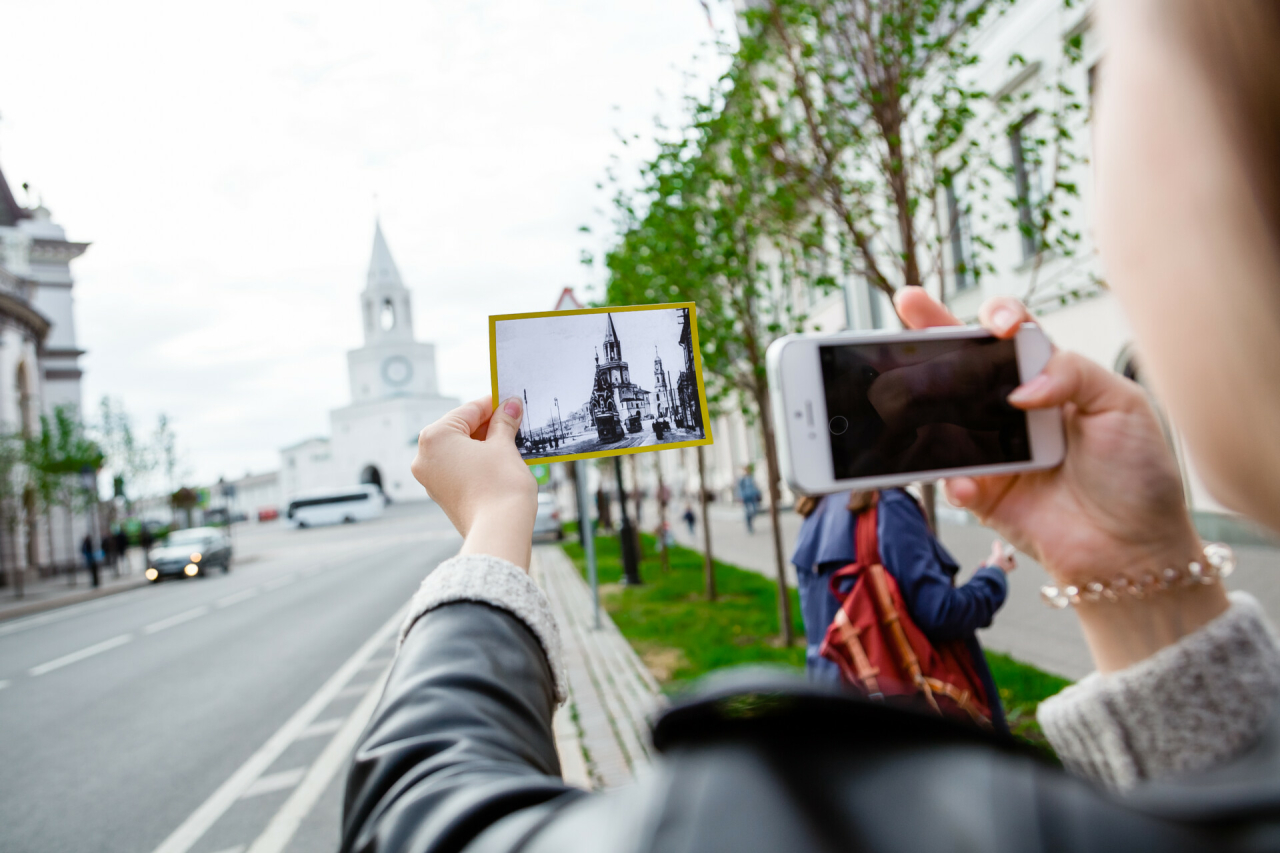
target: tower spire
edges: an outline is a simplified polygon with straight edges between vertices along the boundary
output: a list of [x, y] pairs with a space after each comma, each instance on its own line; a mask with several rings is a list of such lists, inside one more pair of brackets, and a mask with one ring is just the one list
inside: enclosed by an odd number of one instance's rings
[[380, 218], [375, 223], [375, 232], [369, 268], [367, 276], [367, 289], [403, 289], [404, 287], [400, 274], [391, 254], [380, 225]]

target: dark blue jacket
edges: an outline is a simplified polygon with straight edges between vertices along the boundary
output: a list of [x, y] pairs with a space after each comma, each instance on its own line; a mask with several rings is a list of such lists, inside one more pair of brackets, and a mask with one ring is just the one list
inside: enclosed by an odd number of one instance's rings
[[[952, 586], [960, 565], [931, 533], [915, 501], [900, 488], [880, 492], [877, 530], [882, 562], [898, 583], [910, 617], [932, 642], [942, 642], [959, 639], [966, 642], [991, 703], [994, 721], [998, 729], [1006, 728], [999, 694], [975, 634], [976, 629], [988, 627], [1007, 594], [1007, 579], [1002, 569], [983, 565], [965, 585]], [[811, 679], [831, 683], [839, 680], [838, 668], [817, 653], [840, 604], [830, 592], [828, 582], [831, 572], [855, 561], [854, 544], [855, 516], [848, 511], [849, 491], [826, 496], [803, 524], [792, 561], [796, 567], [807, 640], [806, 660]]]

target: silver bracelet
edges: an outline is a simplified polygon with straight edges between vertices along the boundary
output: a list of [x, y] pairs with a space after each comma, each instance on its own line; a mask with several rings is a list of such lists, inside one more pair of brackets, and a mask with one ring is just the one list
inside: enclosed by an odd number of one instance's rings
[[1107, 582], [1092, 581], [1081, 586], [1070, 585], [1060, 588], [1056, 586], [1041, 587], [1041, 597], [1045, 604], [1054, 609], [1061, 609], [1084, 602], [1110, 601], [1115, 602], [1125, 599], [1141, 599], [1150, 594], [1172, 588], [1214, 583], [1229, 576], [1234, 571], [1236, 560], [1233, 550], [1223, 543], [1208, 543], [1203, 550], [1203, 561], [1192, 561], [1183, 568], [1168, 567], [1159, 572], [1145, 572], [1136, 580], [1121, 576]]

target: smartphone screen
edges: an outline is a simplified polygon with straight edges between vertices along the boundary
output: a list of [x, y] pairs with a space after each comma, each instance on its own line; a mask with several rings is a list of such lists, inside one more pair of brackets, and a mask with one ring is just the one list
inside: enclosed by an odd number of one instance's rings
[[1020, 383], [1015, 341], [990, 338], [820, 345], [819, 349], [835, 480], [1030, 461], [1031, 453], [1026, 414], [1008, 404], [1006, 398]]

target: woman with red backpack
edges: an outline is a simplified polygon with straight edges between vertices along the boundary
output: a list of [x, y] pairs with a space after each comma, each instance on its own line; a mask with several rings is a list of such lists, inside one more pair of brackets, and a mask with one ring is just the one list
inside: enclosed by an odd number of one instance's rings
[[988, 626], [1007, 595], [1007, 575], [1016, 565], [997, 540], [989, 558], [964, 585], [954, 585], [960, 566], [929, 529], [919, 504], [901, 488], [800, 498], [796, 508], [805, 518], [792, 560], [796, 567], [807, 642], [806, 659], [810, 680], [829, 683], [844, 682], [872, 697], [929, 708], [1005, 731], [1006, 726], [998, 692], [974, 631]]

